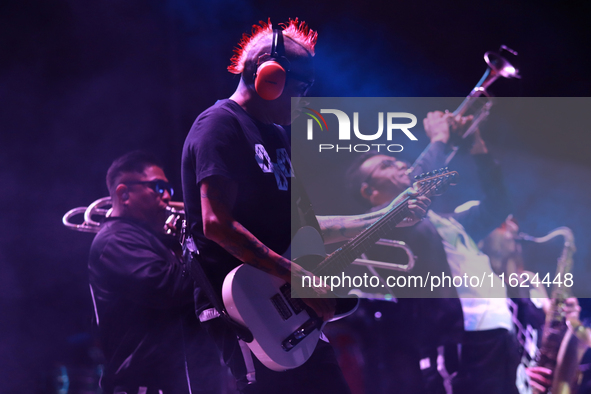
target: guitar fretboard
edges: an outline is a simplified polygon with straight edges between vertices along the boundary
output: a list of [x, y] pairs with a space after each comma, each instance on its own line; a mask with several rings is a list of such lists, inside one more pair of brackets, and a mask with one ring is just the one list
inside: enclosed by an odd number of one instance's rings
[[[403, 219], [412, 213], [408, 207], [411, 197], [406, 197], [404, 200], [392, 208], [384, 215], [353, 239], [340, 248], [331, 253], [313, 272], [317, 276], [331, 275], [341, 272], [351, 264], [356, 259], [371, 248], [381, 238], [385, 236], [400, 223]], [[456, 172], [443, 174], [418, 182], [418, 195], [430, 197], [435, 194], [438, 189], [449, 184], [457, 173]]]

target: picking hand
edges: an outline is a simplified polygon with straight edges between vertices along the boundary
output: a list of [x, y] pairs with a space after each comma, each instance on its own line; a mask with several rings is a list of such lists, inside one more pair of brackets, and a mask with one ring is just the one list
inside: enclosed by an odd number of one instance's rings
[[[325, 321], [331, 320], [334, 316], [336, 304], [336, 300], [333, 298], [327, 298], [330, 294], [330, 288], [323, 283], [322, 286], [317, 287], [313, 284], [317, 284], [321, 283], [321, 278], [319, 278], [296, 263], [292, 262], [291, 264], [292, 288], [296, 286], [298, 295], [302, 297], [302, 301], [311, 308], [312, 308], [317, 315]], [[304, 283], [310, 283], [312, 286], [300, 286]], [[301, 280], [305, 277], [305, 281]]]

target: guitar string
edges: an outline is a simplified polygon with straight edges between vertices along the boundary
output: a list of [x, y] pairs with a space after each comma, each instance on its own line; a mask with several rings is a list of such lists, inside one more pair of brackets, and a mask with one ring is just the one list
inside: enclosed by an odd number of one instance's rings
[[380, 219], [365, 230], [360, 235], [360, 236], [344, 245], [337, 251], [333, 252], [318, 268], [318, 272], [327, 271], [332, 268], [341, 269], [341, 270], [348, 266], [348, 262], [353, 260], [365, 251], [360, 249], [363, 247], [365, 242], [377, 241], [377, 239], [373, 239], [377, 234], [379, 237], [379, 234], [385, 225], [389, 223], [391, 219], [401, 216], [408, 208], [408, 202], [411, 198], [408, 197]]
[[[342, 270], [348, 266], [353, 260], [367, 250], [358, 250], [364, 248], [364, 243], [372, 245], [380, 238], [375, 239], [371, 243], [371, 239], [383, 231], [385, 226], [391, 226], [390, 220], [404, 213], [407, 217], [408, 202], [411, 197], [406, 197], [400, 204], [393, 208], [352, 240], [338, 249], [330, 255], [315, 269], [311, 271], [316, 275], [335, 267]], [[419, 195], [427, 195], [441, 186], [444, 182], [450, 178], [450, 172], [439, 176], [421, 181], [421, 186], [418, 191]], [[434, 180], [437, 182], [429, 183]]]
[[[353, 254], [363, 246], [364, 242], [371, 242], [369, 240], [382, 230], [384, 224], [403, 213], [407, 210], [410, 197], [406, 197], [402, 202], [387, 213], [383, 217], [366, 229], [355, 239], [344, 245], [325, 259], [317, 268], [315, 273], [321, 273], [332, 268], [343, 269], [348, 265], [347, 262], [353, 260], [357, 257]], [[359, 251], [359, 255], [365, 251]], [[362, 238], [362, 240], [356, 240]]]
[[[373, 224], [361, 233], [378, 232], [382, 231], [384, 226], [391, 226], [391, 219], [395, 216], [400, 216], [403, 212], [405, 217], [407, 215], [406, 211], [408, 207], [407, 203], [410, 198], [408, 196], [405, 200], [395, 207], [389, 212], [384, 215]], [[429, 195], [430, 192], [434, 191], [444, 183], [449, 177], [450, 173], [446, 173], [433, 178], [422, 181], [421, 188], [417, 191], [421, 195]], [[356, 242], [355, 239], [361, 239], [362, 235], [361, 234], [346, 244], [340, 249], [352, 248], [350, 247], [357, 248], [356, 243], [361, 243], [368, 242], [364, 239]], [[428, 181], [437, 181], [433, 183], [425, 183]], [[365, 238], [369, 238], [371, 236], [362, 236]]]

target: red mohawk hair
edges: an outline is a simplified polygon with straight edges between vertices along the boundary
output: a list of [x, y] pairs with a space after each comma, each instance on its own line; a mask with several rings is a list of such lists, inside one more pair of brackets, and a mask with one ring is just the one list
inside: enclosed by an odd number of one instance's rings
[[[249, 52], [265, 35], [270, 34], [273, 30], [272, 24], [269, 17], [268, 22], [259, 21], [259, 25], [253, 25], [252, 32], [250, 36], [244, 33], [238, 45], [234, 50], [235, 53], [231, 59], [231, 63], [228, 67], [228, 71], [234, 74], [240, 74], [243, 72], [246, 60]], [[283, 35], [289, 37], [302, 46], [313, 56], [317, 38], [317, 32], [310, 29], [304, 21], [300, 22], [296, 17], [294, 21], [290, 17], [289, 22], [279, 24], [283, 27]]]

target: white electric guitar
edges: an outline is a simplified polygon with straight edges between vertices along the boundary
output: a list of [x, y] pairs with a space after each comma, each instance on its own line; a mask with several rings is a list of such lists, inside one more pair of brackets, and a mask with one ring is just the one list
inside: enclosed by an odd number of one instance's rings
[[[272, 370], [279, 371], [295, 368], [301, 365], [312, 355], [325, 323], [300, 299], [291, 297], [291, 285], [276, 277], [247, 264], [242, 264], [230, 272], [225, 278], [222, 291], [223, 301], [229, 315], [233, 320], [249, 329], [254, 339], [248, 343], [249, 348], [264, 365]], [[391, 209], [363, 232], [327, 257], [321, 235], [313, 228], [308, 226], [300, 229], [292, 240], [290, 248], [286, 254], [294, 261], [318, 276], [338, 275], [357, 258], [371, 248], [378, 240], [410, 214], [408, 203], [410, 197], [406, 197], [403, 201]], [[454, 183], [458, 173], [441, 169], [420, 176], [414, 185], [419, 195], [427, 197], [442, 193], [445, 188]], [[344, 317], [354, 312], [358, 304], [358, 298], [338, 298], [334, 320]]]

